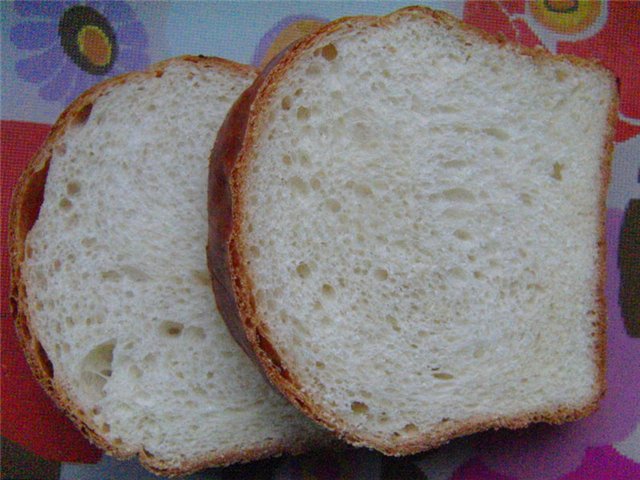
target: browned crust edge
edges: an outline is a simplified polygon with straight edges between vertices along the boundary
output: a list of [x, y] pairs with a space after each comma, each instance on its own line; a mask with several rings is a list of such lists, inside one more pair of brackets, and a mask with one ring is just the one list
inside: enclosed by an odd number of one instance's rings
[[255, 68], [216, 57], [192, 56], [180, 56], [153, 65], [143, 72], [133, 72], [109, 79], [94, 86], [82, 94], [67, 107], [54, 124], [45, 142], [31, 160], [15, 186], [10, 209], [8, 242], [11, 267], [10, 306], [14, 317], [18, 339], [30, 367], [36, 378], [55, 403], [91, 442], [116, 458], [125, 459], [137, 455], [143, 466], [154, 473], [171, 476], [188, 474], [204, 468], [251, 461], [287, 453], [301, 453], [309, 449], [308, 441], [294, 445], [285, 445], [274, 441], [259, 447], [225, 454], [211, 453], [184, 460], [177, 464], [153, 456], [142, 447], [123, 444], [116, 446], [99, 433], [99, 428], [82, 408], [56, 380], [51, 363], [30, 324], [27, 293], [21, 270], [25, 255], [25, 239], [36, 221], [42, 203], [49, 164], [54, 148], [64, 136], [67, 128], [87, 114], [87, 109], [100, 97], [114, 87], [131, 81], [148, 79], [163, 73], [166, 68], [173, 65], [193, 63], [202, 68], [222, 69], [251, 78], [258, 72]]
[[[306, 415], [354, 445], [374, 448], [388, 455], [406, 455], [437, 447], [456, 437], [490, 429], [504, 428], [517, 429], [538, 422], [557, 424], [582, 418], [596, 410], [605, 390], [606, 310], [604, 294], [606, 246], [604, 236], [606, 190], [609, 183], [615, 122], [617, 118], [617, 97], [613, 88], [614, 99], [609, 110], [608, 125], [601, 165], [600, 213], [598, 251], [598, 276], [595, 296], [598, 306], [594, 337], [594, 352], [597, 374], [593, 395], [583, 406], [563, 406], [506, 417], [479, 417], [456, 422], [451, 421], [427, 435], [416, 435], [392, 442], [377, 436], [352, 432], [344, 421], [325, 410], [302, 388], [302, 384], [287, 369], [269, 338], [268, 327], [257, 312], [242, 231], [244, 179], [261, 120], [260, 115], [265, 109], [271, 94], [286, 72], [303, 52], [316, 46], [327, 36], [342, 29], [390, 25], [403, 16], [410, 16], [458, 30], [463, 37], [487, 42], [508, 48], [541, 62], [567, 61], [579, 67], [594, 70], [608, 75], [613, 85], [613, 75], [597, 62], [569, 55], [553, 55], [540, 48], [528, 48], [463, 23], [449, 14], [424, 7], [409, 7], [382, 17], [348, 17], [331, 22], [290, 47], [271, 62], [230, 111], [218, 135], [211, 159], [209, 203], [210, 221], [208, 256], [218, 306], [233, 336], [254, 361], [260, 366], [271, 383]], [[226, 260], [216, 264], [215, 258]]]

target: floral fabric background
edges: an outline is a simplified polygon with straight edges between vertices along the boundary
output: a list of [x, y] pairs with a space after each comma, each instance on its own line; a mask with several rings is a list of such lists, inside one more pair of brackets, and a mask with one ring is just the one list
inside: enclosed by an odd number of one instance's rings
[[[1, 69], [2, 287], [2, 472], [9, 478], [73, 479], [154, 478], [134, 461], [118, 462], [91, 446], [50, 402], [31, 375], [17, 343], [8, 306], [7, 216], [12, 186], [66, 104], [85, 89], [106, 78], [146, 66], [169, 57], [188, 53], [221, 56], [260, 67], [290, 42], [330, 20], [346, 15], [385, 14], [406, 5], [398, 2], [271, 2], [18, 1], [0, 3], [2, 44]], [[540, 425], [517, 432], [498, 431], [470, 436], [431, 452], [394, 460], [366, 450], [326, 452], [269, 460], [223, 469], [212, 469], [188, 477], [194, 479], [327, 479], [531, 480], [640, 479], [640, 3], [629, 1], [538, 0], [417, 2], [448, 11], [471, 24], [530, 46], [539, 45], [552, 52], [597, 58], [618, 76], [621, 99], [616, 133], [612, 183], [607, 204], [607, 299], [609, 311], [607, 393], [598, 412], [587, 419], [561, 426]]]

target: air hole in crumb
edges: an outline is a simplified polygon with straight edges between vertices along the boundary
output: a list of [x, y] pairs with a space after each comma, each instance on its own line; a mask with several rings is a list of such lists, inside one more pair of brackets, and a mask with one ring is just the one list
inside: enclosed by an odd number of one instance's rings
[[321, 362], [322, 361], [319, 361], [315, 362], [315, 367], [322, 370], [323, 369], [327, 368], [326, 367], [325, 363]]
[[110, 425], [108, 423], [104, 423], [101, 427], [101, 431], [106, 434], [110, 432]]
[[351, 409], [354, 413], [359, 414], [364, 414], [368, 412], [369, 408], [367, 404], [363, 402], [357, 401], [355, 401], [351, 403]]
[[306, 73], [311, 76], [318, 75], [322, 72], [322, 67], [319, 65], [314, 63], [307, 68]]
[[203, 286], [208, 286], [212, 283], [211, 282], [210, 276], [208, 271], [200, 270], [192, 270], [191, 272], [193, 277], [196, 282], [197, 283]]
[[83, 238], [81, 241], [81, 245], [86, 248], [89, 248], [94, 246], [97, 242], [97, 240], [96, 239], [92, 237], [87, 237], [89, 238]]
[[206, 338], [206, 334], [204, 329], [200, 327], [194, 326], [189, 326], [184, 330], [184, 334], [186, 338], [196, 340], [202, 340]]
[[522, 203], [528, 206], [532, 205], [532, 197], [530, 194], [526, 193], [521, 193], [519, 196]]
[[155, 364], [157, 360], [157, 355], [154, 353], [149, 353], [142, 359], [143, 365], [147, 367], [151, 366]]
[[66, 188], [68, 195], [73, 196], [79, 193], [81, 188], [80, 183], [75, 181], [70, 181], [69, 183], [68, 181]]
[[129, 372], [132, 378], [138, 379], [141, 378], [143, 373], [141, 369], [137, 366], [132, 364], [129, 368]]
[[333, 298], [335, 295], [335, 291], [333, 287], [329, 284], [323, 284], [321, 290], [322, 290], [322, 294], [326, 297]]
[[299, 106], [297, 110], [296, 116], [298, 120], [308, 120], [310, 116], [310, 112], [308, 108], [303, 106]]
[[356, 184], [355, 189], [356, 194], [362, 197], [365, 197], [373, 195], [373, 191], [372, 190], [369, 186], [365, 185], [357, 185]]
[[310, 182], [311, 188], [316, 191], [320, 189], [321, 187], [321, 183], [319, 179], [314, 177]]
[[104, 280], [111, 281], [116, 281], [120, 280], [121, 276], [122, 275], [118, 272], [114, 270], [107, 270], [109, 271], [104, 271], [100, 274], [102, 279]]
[[408, 423], [410, 424], [406, 424], [402, 429], [403, 432], [408, 433], [410, 434], [415, 433], [418, 431], [418, 427], [414, 424], [412, 423]]
[[282, 109], [287, 111], [291, 109], [292, 103], [292, 101], [290, 97], [289, 96], [285, 96], [282, 100], [281, 104], [282, 108]]
[[531, 290], [541, 292], [545, 290], [543, 286], [541, 284], [537, 283], [529, 283], [525, 286], [527, 290]]
[[160, 325], [160, 332], [163, 336], [168, 337], [175, 337], [179, 336], [182, 332], [184, 325], [181, 323], [170, 321], [163, 321]]
[[299, 156], [299, 160], [300, 164], [304, 167], [308, 167], [311, 165], [311, 161], [309, 155], [306, 153], [302, 152]]
[[297, 176], [290, 178], [289, 183], [290, 187], [294, 189], [296, 191], [302, 194], [306, 194], [308, 192], [308, 188], [307, 184], [301, 177]]
[[341, 210], [341, 203], [334, 199], [328, 199], [326, 202], [327, 207], [333, 212], [336, 213]]
[[557, 69], [559, 70], [555, 70], [555, 77], [557, 81], [561, 82], [565, 80], [568, 76], [568, 73], [564, 70], [563, 70]]
[[466, 278], [466, 274], [464, 270], [462, 268], [458, 267], [453, 267], [448, 272], [452, 277], [460, 279], [464, 279]]
[[309, 267], [306, 263], [302, 262], [301, 261], [296, 268], [296, 273], [297, 273], [299, 277], [304, 279], [309, 277], [311, 273], [311, 271]]
[[485, 275], [482, 272], [478, 271], [474, 271], [473, 274], [474, 278], [479, 279], [484, 278]]
[[385, 319], [391, 326], [394, 331], [399, 332], [401, 330], [397, 320], [394, 316], [390, 315], [386, 315]]
[[375, 278], [381, 281], [384, 281], [388, 279], [388, 271], [385, 269], [377, 268], [379, 269], [375, 269], [374, 274]]
[[85, 357], [82, 361], [81, 368], [81, 381], [83, 389], [87, 395], [94, 399], [102, 399], [105, 395], [104, 388], [112, 373], [113, 352], [117, 343], [113, 340], [101, 344], [93, 348]]
[[321, 53], [323, 58], [328, 61], [332, 61], [337, 57], [338, 53], [337, 49], [334, 44], [330, 43], [331, 44], [328, 44], [322, 48]]
[[468, 218], [472, 216], [470, 212], [456, 208], [448, 208], [443, 211], [443, 216], [451, 218], [461, 219], [462, 218]]
[[509, 139], [511, 137], [510, 136], [508, 132], [500, 128], [494, 127], [489, 127], [491, 128], [486, 128], [483, 130], [486, 134], [495, 138], [499, 140], [505, 141]]
[[475, 202], [475, 195], [470, 191], [463, 188], [459, 187], [457, 188], [448, 189], [442, 192], [442, 197], [447, 200], [451, 201], [464, 202]]
[[499, 158], [505, 158], [506, 154], [506, 151], [503, 149], [499, 147], [496, 146], [492, 148], [494, 154]]
[[551, 175], [551, 177], [555, 179], [556, 180], [561, 181], [562, 179], [562, 170], [564, 169], [564, 165], [556, 161], [553, 165], [553, 171]]
[[283, 163], [288, 166], [292, 165], [292, 159], [290, 155], [283, 155], [282, 160]]
[[434, 372], [436, 373], [432, 373], [432, 376], [437, 379], [442, 380], [450, 380], [454, 378], [454, 376], [448, 373], [442, 372]]
[[280, 321], [284, 324], [285, 324], [289, 322], [289, 317], [286, 312], [282, 311], [280, 311], [279, 316]]
[[60, 200], [59, 204], [60, 208], [64, 210], [69, 210], [72, 206], [72, 202], [68, 199], [65, 197], [64, 197]]
[[467, 162], [463, 160], [448, 160], [450, 161], [446, 161], [441, 165], [445, 168], [450, 169], [456, 169], [463, 168], [467, 166]]
[[458, 229], [454, 231], [454, 236], [459, 239], [462, 240], [469, 240], [472, 238], [471, 234], [467, 231], [463, 229]]
[[298, 88], [294, 93], [294, 96], [298, 97], [299, 96], [303, 93], [303, 89], [302, 88]]
[[135, 266], [131, 265], [122, 265], [121, 268], [123, 274], [130, 279], [135, 282], [142, 282], [150, 280], [151, 277], [145, 272], [139, 268]]
[[453, 130], [458, 134], [465, 134], [470, 133], [471, 129], [468, 125], [457, 123], [456, 122], [453, 126]]

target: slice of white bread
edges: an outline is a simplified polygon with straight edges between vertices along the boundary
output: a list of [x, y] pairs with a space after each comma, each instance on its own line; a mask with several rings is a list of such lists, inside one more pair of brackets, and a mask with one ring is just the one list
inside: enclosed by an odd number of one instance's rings
[[153, 66], [146, 72], [128, 74], [97, 85], [75, 100], [56, 122], [49, 137], [23, 175], [14, 196], [11, 217], [11, 257], [13, 268], [13, 298], [17, 313], [17, 329], [31, 367], [49, 394], [93, 442], [120, 458], [138, 454], [144, 466], [160, 474], [181, 474], [209, 466], [250, 460], [287, 452], [300, 452], [328, 436], [273, 391], [231, 338], [215, 307], [205, 256], [207, 236], [206, 192], [209, 152], [229, 106], [257, 75], [253, 68], [214, 58], [180, 57]]
[[605, 310], [602, 291], [604, 262], [603, 213], [617, 103], [616, 83], [610, 72], [590, 61], [524, 48], [469, 27], [447, 14], [415, 6], [384, 17], [353, 17], [331, 23], [286, 51], [268, 67], [235, 105], [220, 131], [213, 154], [210, 207], [210, 256], [227, 260], [213, 266], [215, 293], [224, 317], [239, 342], [250, 347], [272, 382], [302, 411], [355, 445], [365, 445], [393, 455], [412, 453], [438, 445], [460, 435], [496, 427], [518, 428], [539, 421], [559, 423], [592, 413], [604, 389]]

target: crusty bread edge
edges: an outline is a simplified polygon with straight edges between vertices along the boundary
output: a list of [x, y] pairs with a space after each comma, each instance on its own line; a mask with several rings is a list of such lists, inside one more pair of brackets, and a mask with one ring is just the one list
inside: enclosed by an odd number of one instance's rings
[[14, 317], [18, 339], [30, 367], [38, 381], [57, 406], [62, 410], [91, 442], [116, 458], [125, 459], [137, 455], [142, 465], [154, 473], [171, 476], [188, 474], [204, 468], [251, 461], [287, 453], [301, 453], [309, 448], [307, 444], [289, 445], [272, 442], [260, 447], [224, 454], [206, 454], [184, 460], [179, 464], [169, 463], [136, 446], [112, 443], [99, 433], [99, 426], [92, 421], [90, 416], [54, 378], [52, 366], [38, 338], [30, 324], [28, 298], [25, 284], [21, 271], [25, 256], [25, 242], [27, 235], [37, 219], [39, 209], [42, 203], [49, 164], [54, 150], [63, 138], [67, 129], [87, 115], [94, 101], [116, 86], [135, 80], [142, 80], [162, 75], [166, 68], [176, 64], [193, 63], [206, 68], [217, 68], [252, 78], [257, 72], [256, 68], [215, 57], [193, 56], [181, 56], [152, 65], [143, 72], [134, 72], [121, 75], [97, 84], [82, 94], [67, 107], [54, 124], [45, 142], [31, 160], [19, 179], [14, 190], [9, 215], [9, 232], [8, 243], [11, 268], [10, 305]]
[[[595, 411], [605, 391], [606, 307], [604, 295], [606, 246], [604, 228], [606, 192], [610, 177], [614, 129], [617, 118], [617, 94], [613, 75], [596, 62], [569, 55], [552, 55], [540, 48], [528, 48], [465, 24], [451, 15], [424, 7], [408, 7], [383, 17], [349, 17], [331, 22], [290, 47], [271, 62], [231, 110], [218, 136], [212, 156], [212, 164], [221, 166], [210, 174], [210, 182], [214, 182], [224, 198], [209, 199], [210, 217], [210, 242], [209, 259], [224, 257], [226, 261], [212, 269], [213, 283], [219, 308], [232, 334], [253, 360], [257, 362], [273, 385], [306, 415], [354, 445], [372, 447], [388, 455], [406, 455], [437, 447], [456, 437], [494, 428], [521, 428], [538, 421], [557, 424], [582, 418]], [[449, 29], [456, 29], [464, 40], [489, 42], [531, 57], [536, 62], [569, 62], [579, 67], [594, 70], [609, 77], [612, 87], [612, 101], [608, 115], [608, 126], [602, 154], [599, 202], [598, 276], [596, 290], [593, 294], [598, 306], [594, 323], [594, 360], [597, 370], [593, 394], [589, 400], [579, 405], [558, 405], [554, 408], [518, 414], [510, 417], [481, 417], [458, 421], [448, 421], [427, 435], [418, 434], [393, 441], [351, 431], [344, 421], [333, 416], [316, 403], [286, 367], [269, 337], [269, 331], [256, 309], [248, 263], [250, 255], [243, 241], [242, 222], [244, 215], [243, 193], [244, 183], [254, 144], [262, 125], [261, 112], [265, 111], [269, 97], [299, 55], [320, 45], [324, 38], [340, 29], [357, 28], [358, 24], [368, 26], [381, 26], [391, 24], [404, 15], [440, 24]]]

